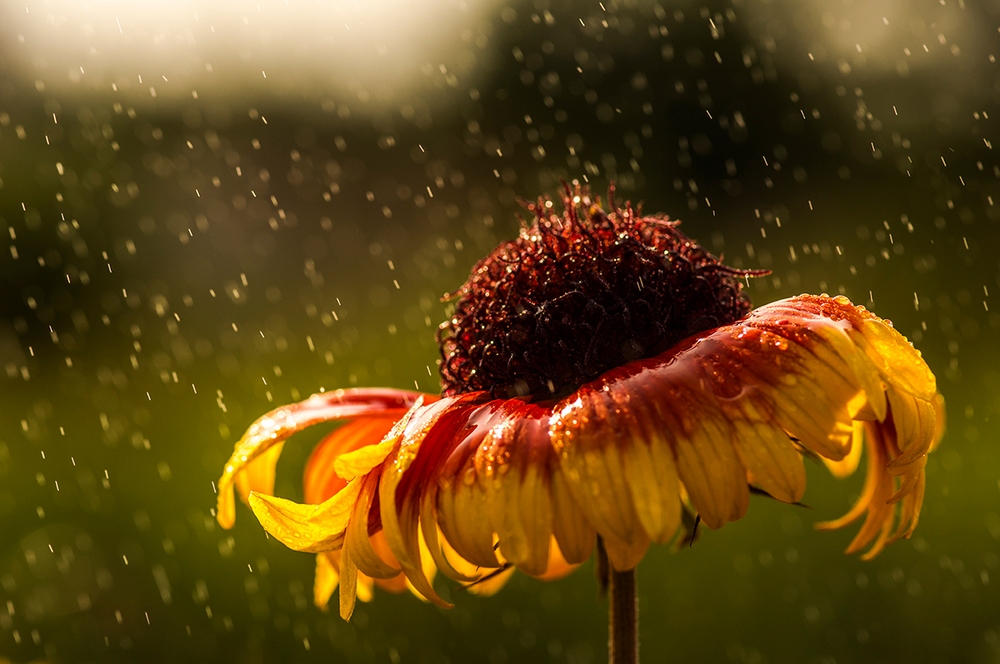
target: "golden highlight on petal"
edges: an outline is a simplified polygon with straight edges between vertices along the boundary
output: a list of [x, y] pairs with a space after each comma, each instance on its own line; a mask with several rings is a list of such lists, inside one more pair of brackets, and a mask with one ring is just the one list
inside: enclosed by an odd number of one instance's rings
[[338, 549], [360, 490], [361, 480], [353, 480], [339, 492], [319, 505], [301, 504], [281, 498], [255, 493], [250, 494], [249, 504], [262, 526], [275, 538], [294, 550], [314, 553]]
[[[611, 566], [624, 572], [638, 564], [650, 544], [685, 541], [697, 516], [712, 529], [744, 516], [752, 488], [788, 503], [800, 502], [807, 486], [802, 454], [818, 456], [838, 478], [853, 473], [867, 449], [866, 476], [863, 492], [846, 515], [818, 527], [836, 529], [865, 517], [847, 552], [874, 556], [893, 540], [910, 535], [918, 522], [924, 493], [926, 456], [942, 437], [945, 411], [932, 374], [915, 349], [887, 322], [842, 298], [803, 295], [760, 307], [739, 321], [701, 333], [654, 357], [628, 362], [557, 400], [499, 399], [480, 391], [438, 399], [397, 391], [354, 391], [281, 409], [258, 421], [240, 441], [220, 482], [219, 523], [232, 525], [232, 481], [250, 490], [250, 506], [268, 532], [294, 549], [317, 552], [316, 604], [324, 606], [339, 582], [341, 616], [349, 618], [357, 595], [364, 600], [373, 584], [394, 592], [406, 586], [425, 600], [447, 607], [432, 583], [436, 570], [476, 593], [495, 592], [515, 568], [542, 579], [562, 576], [591, 555], [597, 535], [603, 539]], [[306, 466], [306, 506], [271, 496], [277, 445], [303, 427], [331, 419], [354, 419], [322, 441]]]

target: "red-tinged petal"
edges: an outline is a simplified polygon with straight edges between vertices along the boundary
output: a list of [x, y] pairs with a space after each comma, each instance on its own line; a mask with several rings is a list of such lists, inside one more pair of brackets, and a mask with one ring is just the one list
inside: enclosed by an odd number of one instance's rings
[[550, 409], [516, 399], [504, 401], [499, 414], [500, 421], [491, 428], [471, 459], [471, 464], [459, 473], [466, 478], [472, 469], [475, 483], [481, 485], [485, 491], [491, 522], [498, 539], [499, 548], [505, 560], [531, 575], [542, 575], [548, 566], [553, 514], [550, 492], [550, 476], [558, 467], [549, 438]]
[[[421, 519], [425, 532], [439, 526], [444, 537], [460, 556], [467, 561], [486, 568], [499, 567], [494, 545], [494, 532], [487, 494], [481, 484], [477, 484], [474, 469], [469, 466], [470, 460], [492, 427], [499, 421], [501, 401], [473, 398], [457, 408], [434, 426], [397, 492], [397, 500], [404, 501], [411, 492], [419, 491], [422, 514]], [[440, 570], [460, 582], [481, 577], [481, 572], [471, 576], [444, 560]], [[447, 558], [439, 548], [434, 554], [436, 558]]]
[[379, 481], [378, 472], [373, 472], [361, 479], [362, 485], [345, 534], [344, 551], [350, 550], [351, 558], [361, 572], [373, 578], [388, 579], [397, 576], [401, 570], [398, 566], [382, 559], [375, 550], [369, 535], [369, 514]]
[[583, 387], [562, 401], [556, 408], [551, 424], [551, 439], [569, 488], [581, 510], [603, 539], [615, 569], [632, 569], [644, 553], [649, 541], [635, 512], [626, 475], [624, 457], [641, 434], [630, 409], [629, 401], [635, 396], [626, 389], [619, 389], [602, 379]]
[[639, 522], [650, 539], [658, 543], [668, 543], [674, 539], [681, 521], [681, 506], [679, 480], [675, 455], [659, 414], [641, 399], [633, 399], [629, 409], [634, 419], [635, 431], [639, 434], [623, 453], [624, 470], [629, 490]]
[[[450, 431], [462, 419], [469, 404], [482, 397], [478, 394], [472, 393], [460, 397], [446, 398], [416, 411], [402, 433], [398, 447], [386, 460], [379, 487], [381, 519], [387, 541], [407, 578], [424, 598], [441, 606], [451, 606], [437, 595], [424, 573], [420, 549], [419, 518], [420, 496], [427, 483], [427, 457], [434, 457], [438, 440], [450, 441], [454, 436], [439, 438], [433, 434], [439, 421], [445, 421], [444, 431]], [[426, 442], [430, 451], [419, 464], [415, 463]]]
[[[875, 542], [876, 551], [893, 533], [883, 525], [896, 513], [889, 500], [903, 501], [903, 509], [918, 512], [906, 499], [922, 482], [922, 459], [939, 435], [942, 419], [928, 371], [916, 351], [884, 321], [840, 298], [801, 296], [761, 307], [744, 319], [693, 338], [655, 358], [629, 363], [580, 388], [561, 403], [553, 420], [553, 440], [577, 503], [608, 544], [609, 553], [624, 544], [645, 545], [635, 537], [636, 525], [657, 541], [666, 541], [676, 529], [671, 515], [678, 513], [662, 487], [677, 478], [705, 523], [714, 528], [744, 515], [748, 499], [748, 480], [777, 498], [794, 503], [802, 496], [806, 478], [795, 447], [800, 444], [832, 462], [834, 472], [842, 474], [854, 469], [861, 449], [854, 433], [856, 419], [885, 420], [873, 444], [889, 468], [870, 469], [870, 486], [849, 517], [869, 513], [853, 549]], [[918, 362], [921, 367], [904, 367], [904, 379], [896, 380], [890, 375], [899, 364]]]
[[218, 483], [217, 520], [222, 527], [231, 528], [235, 521], [235, 501], [232, 488], [237, 476], [241, 474], [249, 464], [296, 432], [321, 422], [359, 417], [365, 415], [394, 412], [401, 414], [414, 403], [421, 394], [409, 391], [382, 389], [353, 389], [317, 394], [304, 401], [276, 409], [256, 420], [238, 441]]
[[397, 414], [387, 417], [361, 417], [338, 428], [320, 442], [314, 449], [305, 465], [303, 483], [305, 503], [319, 504], [342, 489], [355, 474], [343, 475], [336, 473], [335, 464], [341, 456], [362, 448], [374, 447], [384, 438], [399, 418]]

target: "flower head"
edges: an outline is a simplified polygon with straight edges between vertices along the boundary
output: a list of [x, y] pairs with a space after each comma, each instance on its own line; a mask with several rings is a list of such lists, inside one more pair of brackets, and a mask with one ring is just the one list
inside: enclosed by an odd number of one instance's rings
[[565, 212], [554, 213], [552, 201], [543, 199], [527, 207], [535, 214], [534, 224], [523, 229], [518, 239], [502, 243], [474, 268], [468, 281], [452, 297], [457, 299], [454, 315], [439, 328], [442, 384], [445, 396], [484, 389], [499, 397], [561, 394], [629, 361], [658, 354], [690, 335], [736, 320], [750, 311], [750, 300], [741, 292], [741, 278], [762, 272], [737, 270], [724, 265], [677, 230], [678, 223], [661, 216], [641, 216], [628, 205], [609, 214], [588, 199], [586, 192], [567, 189], [564, 194]]
[[[339, 579], [342, 616], [349, 618], [357, 595], [368, 596], [373, 582], [393, 591], [408, 586], [426, 600], [445, 605], [430, 582], [435, 571], [485, 593], [498, 588], [511, 567], [544, 579], [562, 574], [589, 557], [599, 535], [614, 570], [630, 570], [639, 563], [650, 544], [682, 540], [693, 515], [713, 529], [744, 516], [752, 487], [785, 502], [799, 502], [806, 486], [802, 454], [819, 456], [837, 476], [854, 472], [864, 447], [868, 450], [867, 478], [860, 498], [846, 515], [821, 527], [839, 527], [865, 517], [847, 551], [872, 555], [916, 527], [923, 498], [925, 457], [940, 438], [944, 412], [933, 375], [912, 345], [887, 322], [841, 297], [802, 295], [751, 310], [740, 280], [753, 274], [726, 267], [678, 231], [676, 223], [613, 206], [606, 213], [581, 190], [567, 191], [561, 216], [544, 200], [533, 206], [535, 223], [480, 262], [458, 294], [455, 314], [441, 326], [443, 398], [398, 390], [349, 390], [322, 394], [265, 415], [243, 435], [219, 482], [219, 522], [227, 528], [234, 522], [234, 483], [267, 531], [293, 549], [318, 553], [316, 599], [323, 606]], [[295, 431], [329, 419], [348, 421], [316, 448], [306, 468], [306, 505], [272, 497], [274, 467], [282, 442]]]

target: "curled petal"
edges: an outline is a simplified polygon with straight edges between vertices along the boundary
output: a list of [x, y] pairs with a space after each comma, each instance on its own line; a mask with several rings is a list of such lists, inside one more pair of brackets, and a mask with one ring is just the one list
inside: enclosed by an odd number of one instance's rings
[[[235, 504], [233, 485], [239, 475], [257, 459], [296, 432], [321, 422], [353, 418], [377, 413], [402, 415], [421, 395], [410, 391], [383, 389], [353, 389], [335, 391], [314, 395], [304, 401], [275, 409], [254, 422], [238, 441], [218, 483], [217, 520], [222, 527], [231, 528], [235, 521]], [[272, 452], [272, 457], [265, 460], [264, 477], [271, 476], [270, 484], [265, 480], [259, 490], [269, 494], [273, 488], [273, 470], [277, 455]]]
[[369, 534], [370, 514], [373, 499], [376, 494], [379, 477], [377, 473], [371, 473], [361, 480], [362, 484], [345, 536], [344, 550], [350, 550], [352, 559], [361, 571], [372, 578], [383, 579], [390, 579], [398, 575], [401, 570], [395, 562], [388, 562], [381, 557], [375, 549]]
[[[451, 606], [437, 595], [424, 572], [422, 565], [419, 513], [421, 492], [427, 481], [427, 456], [418, 454], [433, 430], [441, 423], [444, 429], [455, 429], [464, 425], [463, 417], [466, 404], [479, 398], [477, 393], [460, 397], [446, 398], [417, 410], [401, 432], [398, 445], [385, 462], [379, 486], [381, 520], [387, 542], [407, 578], [424, 598], [441, 606]], [[429, 446], [433, 453], [436, 447]]]
[[249, 500], [250, 506], [263, 527], [274, 537], [293, 550], [316, 553], [338, 548], [342, 545], [344, 533], [359, 493], [361, 481], [356, 479], [350, 482], [339, 492], [319, 505], [303, 504], [264, 494], [252, 493]]

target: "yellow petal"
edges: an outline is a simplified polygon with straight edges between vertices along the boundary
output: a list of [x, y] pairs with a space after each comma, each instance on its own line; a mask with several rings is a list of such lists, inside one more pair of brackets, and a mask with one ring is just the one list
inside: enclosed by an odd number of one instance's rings
[[746, 481], [746, 472], [737, 458], [732, 441], [733, 432], [729, 426], [713, 417], [707, 415], [685, 436], [678, 436], [675, 443], [679, 476], [689, 494], [691, 501], [706, 525], [712, 528], [719, 528], [727, 522], [741, 518], [746, 511], [749, 501], [749, 493]]
[[824, 463], [833, 475], [839, 478], [843, 478], [853, 474], [858, 467], [864, 446], [865, 424], [859, 421], [855, 421], [853, 425], [853, 431], [851, 448], [847, 455], [843, 459], [836, 461], [821, 457]]
[[344, 487], [349, 479], [353, 479], [354, 473], [346, 477], [337, 474], [335, 466], [339, 457], [359, 449], [371, 448], [379, 443], [400, 419], [399, 415], [387, 417], [382, 413], [378, 415], [360, 417], [339, 427], [322, 439], [309, 456], [304, 469], [303, 478], [304, 503], [321, 503]]
[[339, 574], [338, 569], [331, 560], [329, 552], [317, 554], [316, 559], [316, 566], [314, 580], [314, 604], [323, 611], [327, 610], [329, 600], [333, 592], [337, 588], [339, 581]]
[[633, 443], [623, 451], [624, 470], [628, 488], [639, 521], [650, 540], [659, 543], [669, 543], [675, 536], [681, 523], [681, 506], [677, 466], [672, 447], [664, 433], [664, 423], [653, 409], [645, 406], [640, 399], [635, 399], [631, 408], [638, 434]]
[[349, 621], [353, 613], [357, 597], [358, 570], [351, 557], [349, 549], [342, 550], [340, 573], [341, 573], [340, 594], [340, 604], [339, 611], [340, 615], [345, 621]]
[[471, 460], [474, 481], [484, 486], [491, 522], [498, 538], [498, 546], [506, 560], [528, 574], [537, 575], [544, 573], [549, 562], [549, 544], [552, 537], [552, 504], [549, 486], [551, 471], [557, 464], [549, 439], [550, 409], [510, 399], [500, 413], [501, 421], [491, 428]]
[[364, 446], [352, 451], [339, 455], [334, 461], [335, 472], [341, 477], [347, 480], [366, 474], [378, 465], [382, 463], [395, 446], [413, 414], [423, 406], [424, 400], [421, 395], [403, 417], [399, 419], [393, 427], [378, 444]]
[[282, 451], [284, 443], [279, 443], [258, 456], [244, 467], [241, 473], [235, 476], [235, 483], [239, 494], [243, 502], [247, 501], [251, 492], [274, 494], [275, 469], [277, 461]]
[[551, 488], [553, 511], [553, 535], [560, 551], [569, 564], [579, 564], [589, 559], [596, 542], [596, 531], [586, 517], [573, 496], [562, 469], [554, 469], [551, 480]]
[[860, 331], [871, 347], [869, 355], [879, 368], [884, 381], [896, 388], [930, 401], [936, 394], [936, 380], [926, 363], [922, 359], [920, 354], [907, 339], [897, 332], [887, 321], [872, 316], [861, 323]]
[[270, 534], [290, 548], [299, 551], [318, 553], [336, 548], [342, 543], [345, 530], [360, 490], [360, 480], [352, 480], [345, 488], [320, 505], [305, 505], [281, 498], [254, 493], [250, 497], [250, 505], [261, 524]]
[[643, 549], [648, 540], [635, 512], [627, 482], [622, 454], [639, 434], [628, 409], [629, 393], [606, 391], [599, 385], [585, 386], [558, 405], [552, 419], [550, 436], [566, 483], [578, 507], [598, 533], [607, 541], [609, 556], [614, 549], [621, 565], [635, 552], [629, 553], [629, 544], [633, 542]]
[[745, 407], [746, 421], [733, 421], [734, 431], [733, 437], [740, 459], [749, 472], [754, 483], [776, 499], [790, 503], [798, 502], [803, 496], [806, 485], [806, 476], [801, 457], [793, 447], [785, 433], [766, 421], [763, 416], [753, 405], [748, 403]]

